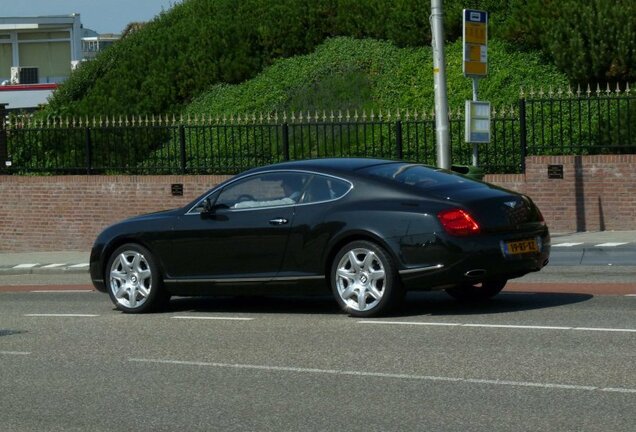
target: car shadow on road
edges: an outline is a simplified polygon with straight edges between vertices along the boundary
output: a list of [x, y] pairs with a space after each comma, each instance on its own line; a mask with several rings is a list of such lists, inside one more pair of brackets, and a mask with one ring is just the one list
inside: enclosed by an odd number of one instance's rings
[[459, 315], [486, 315], [525, 311], [558, 307], [570, 305], [590, 300], [595, 296], [589, 294], [569, 293], [521, 293], [504, 291], [492, 299], [478, 303], [468, 303], [456, 301], [443, 292], [419, 293], [409, 293], [403, 307], [392, 316], [419, 316], [423, 315], [432, 316]]
[[[407, 296], [401, 308], [389, 316], [398, 317], [464, 315], [479, 315], [497, 314], [560, 307], [587, 301], [594, 297], [589, 294], [567, 293], [531, 293], [503, 292], [489, 301], [475, 304], [458, 302], [442, 292], [411, 292]], [[179, 297], [173, 299], [163, 312], [227, 313], [290, 314], [334, 315], [342, 313], [332, 296], [298, 297], [257, 296], [259, 297]]]

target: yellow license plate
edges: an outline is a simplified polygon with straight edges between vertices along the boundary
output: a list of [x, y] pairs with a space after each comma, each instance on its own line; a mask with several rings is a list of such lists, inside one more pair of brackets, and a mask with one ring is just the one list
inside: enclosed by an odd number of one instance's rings
[[505, 245], [505, 251], [506, 255], [514, 255], [528, 253], [534, 253], [538, 252], [538, 248], [537, 243], [535, 239], [531, 239], [522, 241], [506, 242]]

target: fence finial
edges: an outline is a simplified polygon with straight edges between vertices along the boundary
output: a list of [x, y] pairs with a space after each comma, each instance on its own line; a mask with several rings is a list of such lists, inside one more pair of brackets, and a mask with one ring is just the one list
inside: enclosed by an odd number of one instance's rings
[[600, 84], [598, 82], [597, 85], [596, 96], [600, 96], [601, 94]]
[[611, 92], [609, 84], [609, 82], [607, 82], [606, 89], [606, 95], [609, 96], [610, 96]]
[[545, 94], [543, 89], [541, 85], [540, 89], [539, 94], [540, 99], [541, 98], [543, 98]]
[[356, 107], [356, 109], [354, 111], [354, 120], [357, 124], [359, 117], [358, 112]]
[[589, 82], [587, 86], [587, 91], [586, 91], [588, 99], [590, 97], [592, 92], [590, 86]]
[[619, 83], [617, 81], [616, 86], [615, 94], [620, 95], [621, 91]]
[[525, 99], [525, 95], [524, 90], [522, 85], [520, 88], [520, 93], [519, 95], [520, 99]]

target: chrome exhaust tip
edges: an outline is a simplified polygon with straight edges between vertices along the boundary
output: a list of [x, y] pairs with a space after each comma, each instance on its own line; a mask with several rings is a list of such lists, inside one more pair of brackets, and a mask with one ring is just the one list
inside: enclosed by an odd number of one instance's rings
[[465, 273], [465, 276], [471, 278], [475, 278], [485, 276], [486, 274], [487, 273], [485, 269], [472, 269], [474, 270], [470, 270]]

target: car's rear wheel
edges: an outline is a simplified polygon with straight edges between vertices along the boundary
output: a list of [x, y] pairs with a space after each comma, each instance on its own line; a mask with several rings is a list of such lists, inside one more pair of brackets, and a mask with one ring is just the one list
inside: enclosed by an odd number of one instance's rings
[[126, 244], [113, 251], [106, 268], [106, 279], [110, 298], [118, 309], [127, 313], [141, 313], [150, 311], [164, 305], [169, 299], [169, 295], [163, 287], [160, 275], [151, 252], [138, 244]]
[[352, 316], [361, 317], [375, 316], [386, 313], [395, 307], [403, 297], [403, 289], [397, 276], [394, 264], [386, 251], [374, 243], [367, 241], [355, 241], [348, 244], [339, 251], [334, 258], [331, 268], [331, 286], [335, 297], [341, 308]]
[[507, 280], [504, 279], [500, 280], [487, 281], [477, 284], [466, 283], [450, 288], [446, 289], [446, 291], [449, 295], [457, 300], [467, 302], [476, 302], [488, 300], [495, 296], [503, 289], [507, 282]]

